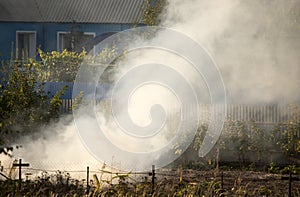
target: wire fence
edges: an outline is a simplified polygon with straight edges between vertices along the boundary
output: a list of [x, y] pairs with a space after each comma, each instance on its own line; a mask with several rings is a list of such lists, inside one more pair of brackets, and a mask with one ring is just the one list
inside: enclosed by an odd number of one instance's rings
[[[52, 163], [50, 168], [38, 168], [37, 162], [31, 162], [29, 167], [21, 167], [22, 171], [22, 175], [21, 177], [23, 180], [46, 179], [50, 177], [50, 181], [65, 181], [64, 184], [72, 183], [72, 181], [77, 181], [86, 186], [87, 188], [95, 186], [95, 175], [101, 181], [105, 182], [107, 184], [119, 184], [120, 179], [135, 183], [145, 183], [152, 185], [154, 191], [160, 184], [166, 184], [171, 182], [182, 183], [187, 183], [190, 185], [202, 183], [218, 183], [221, 189], [231, 189], [239, 187], [257, 188], [262, 187], [267, 187], [274, 190], [277, 186], [289, 193], [300, 193], [300, 176], [291, 174], [281, 174], [240, 170], [233, 170], [227, 171], [219, 169], [214, 169], [205, 171], [186, 169], [179, 167], [176, 169], [157, 169], [153, 166], [149, 171], [143, 172], [130, 172], [122, 171], [98, 164], [94, 164], [90, 163], [91, 166], [86, 166], [80, 169], [78, 168], [79, 164], [83, 167], [84, 163]], [[12, 167], [2, 169], [2, 175], [10, 171], [11, 175], [7, 174], [7, 177], [17, 180], [20, 166]], [[60, 170], [55, 170], [55, 165], [60, 165], [66, 167], [57, 168]], [[13, 162], [15, 164], [21, 164], [21, 160]]]

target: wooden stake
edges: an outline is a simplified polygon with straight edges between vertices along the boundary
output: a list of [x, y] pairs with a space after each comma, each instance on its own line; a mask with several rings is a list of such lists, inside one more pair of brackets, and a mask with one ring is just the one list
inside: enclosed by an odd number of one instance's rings
[[292, 174], [290, 171], [289, 178], [289, 187], [288, 196], [291, 197], [292, 195], [291, 188], [292, 190]]
[[29, 163], [22, 163], [22, 159], [19, 159], [19, 163], [17, 164], [13, 164], [13, 166], [18, 167], [19, 167], [19, 189], [21, 190], [22, 175], [22, 171], [21, 173], [22, 167], [29, 167]]
[[155, 165], [152, 165], [152, 194], [154, 194], [154, 190], [155, 186], [154, 188], [155, 180]]
[[21, 171], [22, 167], [29, 167], [30, 164], [28, 163], [22, 163], [22, 159], [19, 159], [19, 163], [17, 164], [13, 164], [14, 167], [19, 167], [19, 181], [21, 181], [22, 180], [22, 176]]
[[89, 192], [89, 166], [87, 166], [87, 195]]

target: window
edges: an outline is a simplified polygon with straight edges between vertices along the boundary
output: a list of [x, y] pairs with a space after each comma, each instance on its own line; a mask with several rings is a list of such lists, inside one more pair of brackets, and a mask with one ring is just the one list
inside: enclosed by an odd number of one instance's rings
[[62, 51], [65, 49], [66, 49], [69, 51], [76, 51], [81, 52], [82, 50], [82, 48], [84, 48], [88, 51], [90, 51], [94, 46], [93, 42], [95, 35], [95, 33], [85, 32], [81, 32], [73, 33], [73, 34], [69, 32], [58, 32], [57, 35], [57, 50], [61, 52]]
[[35, 58], [36, 54], [36, 32], [34, 31], [17, 31], [16, 34], [16, 57], [20, 59], [25, 58]]

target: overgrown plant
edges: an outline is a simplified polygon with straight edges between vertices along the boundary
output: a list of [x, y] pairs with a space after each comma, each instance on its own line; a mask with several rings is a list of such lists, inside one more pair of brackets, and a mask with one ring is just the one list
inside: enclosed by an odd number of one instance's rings
[[165, 0], [146, 0], [145, 7], [144, 5], [143, 12], [143, 21], [146, 25], [151, 26], [157, 25], [159, 24], [161, 20], [161, 16], [167, 3], [167, 1]]
[[279, 123], [275, 128], [273, 132], [273, 139], [278, 147], [289, 159], [291, 163], [300, 163], [299, 156], [300, 158], [300, 124], [299, 109], [297, 106], [291, 105], [292, 110], [291, 111], [290, 117], [286, 123]]
[[39, 130], [39, 127], [48, 123], [53, 119], [59, 118], [60, 114], [60, 108], [62, 104], [61, 96], [63, 95], [67, 88], [66, 86], [56, 92], [53, 97], [45, 92], [43, 86], [45, 81], [74, 81], [76, 74], [86, 52], [79, 53], [63, 51], [62, 53], [57, 52], [45, 53], [39, 49], [39, 57], [43, 60], [40, 62], [30, 58], [12, 59], [7, 62], [2, 61], [2, 72], [0, 88], [0, 152], [7, 153], [14, 148], [10, 146], [20, 137]]
[[[3, 62], [2, 68], [4, 77], [1, 79], [0, 94], [0, 137], [1, 151], [3, 151], [6, 146], [12, 143], [20, 136], [25, 135], [36, 130], [40, 125], [49, 122], [52, 117], [52, 114], [58, 109], [53, 107], [51, 98], [48, 98], [47, 94], [43, 92], [42, 84], [38, 84], [34, 68], [34, 62], [30, 60], [28, 61], [11, 61], [10, 64]], [[60, 93], [58, 93], [57, 97], [60, 97]]]
[[42, 61], [40, 62], [35, 61], [33, 64], [34, 64], [38, 79], [41, 82], [73, 82], [75, 79], [77, 73], [82, 62], [86, 55], [86, 51], [84, 49], [81, 53], [76, 52], [72, 52], [65, 50], [61, 52], [54, 51], [50, 52], [45, 52], [40, 49], [38, 49], [39, 57], [40, 57]]
[[[254, 169], [260, 168], [265, 164], [273, 161], [272, 154], [280, 154], [286, 156], [286, 164], [300, 164], [300, 120], [299, 116], [300, 112], [298, 107], [295, 105], [291, 105], [289, 113], [284, 115], [289, 119], [275, 125], [271, 125], [257, 122], [254, 120], [245, 121], [239, 120], [232, 120], [229, 116], [226, 121], [221, 135], [215, 146], [205, 158], [208, 163], [213, 163], [217, 169], [219, 160], [225, 161], [228, 160], [230, 164], [235, 165], [238, 163], [240, 167]], [[201, 146], [201, 145], [208, 128], [208, 124], [201, 124], [199, 127], [193, 142], [193, 147], [197, 152]]]

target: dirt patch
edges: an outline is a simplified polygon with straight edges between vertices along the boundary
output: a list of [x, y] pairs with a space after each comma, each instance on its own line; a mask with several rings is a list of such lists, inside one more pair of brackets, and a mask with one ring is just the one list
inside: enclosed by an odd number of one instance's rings
[[289, 184], [291, 183], [291, 192], [292, 196], [300, 196], [300, 175], [293, 175], [290, 183], [289, 175], [276, 174], [264, 172], [248, 171], [237, 170], [227, 171], [219, 171], [217, 174], [214, 170], [207, 171], [185, 170], [178, 170], [176, 171], [163, 171], [157, 172], [157, 176], [158, 182], [162, 180], [167, 181], [184, 182], [189, 184], [208, 183], [215, 183], [217, 188], [228, 194], [240, 194], [243, 196], [254, 194], [259, 194], [269, 196], [288, 196], [289, 192]]

